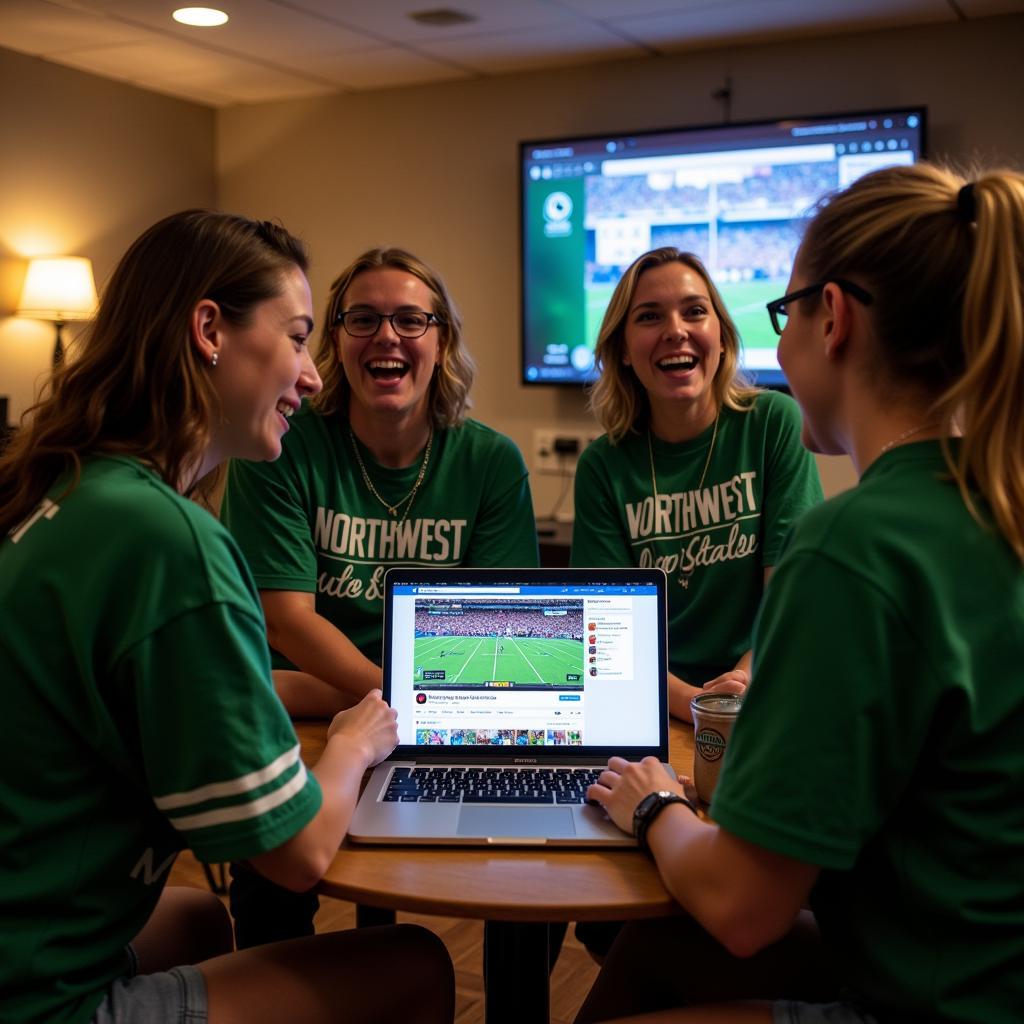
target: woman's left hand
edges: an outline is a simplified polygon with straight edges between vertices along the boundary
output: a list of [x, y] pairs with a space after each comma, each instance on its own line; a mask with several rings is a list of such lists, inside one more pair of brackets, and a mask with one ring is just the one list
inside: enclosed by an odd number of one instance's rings
[[672, 778], [656, 757], [649, 756], [638, 762], [630, 762], [620, 757], [613, 757], [609, 760], [608, 767], [588, 789], [586, 798], [600, 804], [615, 824], [627, 834], [633, 835], [633, 813], [642, 799], [653, 792], [668, 790], [688, 797], [682, 783]]
[[749, 674], [741, 669], [731, 669], [717, 677], [704, 683], [702, 689], [706, 691], [733, 694], [743, 694], [750, 682]]

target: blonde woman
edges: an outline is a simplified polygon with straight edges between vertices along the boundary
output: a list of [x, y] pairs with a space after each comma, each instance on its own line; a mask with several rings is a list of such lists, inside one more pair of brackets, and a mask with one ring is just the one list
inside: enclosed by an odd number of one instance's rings
[[222, 515], [247, 557], [261, 594], [275, 660], [277, 689], [293, 715], [327, 715], [380, 685], [383, 575], [389, 566], [411, 563], [438, 566], [536, 566], [537, 543], [527, 471], [515, 443], [466, 415], [474, 367], [462, 339], [461, 320], [440, 277], [413, 254], [394, 248], [368, 250], [349, 265], [332, 284], [316, 363], [325, 387], [310, 408], [293, 417], [281, 460], [272, 465], [238, 464], [231, 471]]
[[644, 254], [628, 268], [615, 289], [602, 324], [595, 354], [601, 373], [591, 392], [591, 406], [606, 433], [583, 452], [576, 473], [572, 564], [664, 567], [669, 579], [669, 703], [671, 714], [690, 721], [689, 701], [702, 687], [742, 692], [750, 678], [750, 634], [762, 592], [791, 525], [804, 510], [822, 499], [814, 458], [800, 444], [799, 410], [788, 396], [749, 388], [738, 374], [739, 336], [715, 286], [697, 256], [667, 246]]
[[[755, 681], [735, 727], [711, 809], [714, 824], [699, 819], [684, 802], [646, 801], [651, 792], [684, 790], [651, 760], [631, 766], [616, 758], [590, 792], [623, 828], [638, 831], [673, 896], [717, 942], [670, 921], [648, 932], [624, 930], [579, 1018], [590, 1021], [675, 1006], [651, 1019], [789, 1024], [936, 1021], [1013, 1024], [1024, 1006], [1024, 694], [1019, 669], [1024, 657], [1024, 175], [986, 172], [970, 183], [942, 168], [921, 164], [873, 172], [826, 202], [805, 233], [787, 294], [767, 306], [782, 337], [779, 357], [804, 414], [804, 441], [817, 452], [849, 454], [861, 478], [858, 486], [804, 515], [776, 570], [754, 636]], [[818, 929], [800, 913], [810, 903]]]

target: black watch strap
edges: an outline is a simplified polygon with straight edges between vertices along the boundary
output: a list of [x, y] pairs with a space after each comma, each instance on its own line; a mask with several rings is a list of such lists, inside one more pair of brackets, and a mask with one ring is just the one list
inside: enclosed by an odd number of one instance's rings
[[651, 826], [663, 810], [671, 804], [679, 803], [688, 807], [695, 815], [699, 814], [697, 807], [686, 797], [670, 791], [652, 792], [639, 803], [634, 814], [634, 833], [640, 847], [646, 854], [650, 852], [646, 839], [647, 834]]

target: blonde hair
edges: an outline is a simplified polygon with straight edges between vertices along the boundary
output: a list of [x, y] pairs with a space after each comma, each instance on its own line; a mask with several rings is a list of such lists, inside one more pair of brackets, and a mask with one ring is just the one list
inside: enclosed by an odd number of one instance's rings
[[432, 311], [438, 321], [440, 359], [431, 381], [428, 402], [432, 427], [439, 429], [457, 426], [464, 418], [471, 405], [469, 394], [475, 372], [475, 365], [462, 340], [462, 321], [442, 279], [429, 266], [412, 254], [400, 248], [374, 248], [357, 257], [332, 283], [315, 364], [323, 382], [323, 390], [310, 403], [321, 413], [327, 415], [347, 409], [351, 389], [336, 349], [337, 318], [341, 312], [345, 292], [357, 275], [370, 270], [389, 268], [407, 272], [422, 281], [432, 293]]
[[285, 271], [294, 266], [305, 272], [309, 263], [303, 244], [278, 225], [213, 211], [189, 210], [164, 218], [141, 235], [122, 257], [105, 288], [96, 319], [70, 353], [75, 357], [56, 368], [37, 403], [26, 411], [20, 427], [0, 461], [0, 536], [28, 517], [58, 477], [71, 470], [70, 491], [78, 482], [83, 457], [97, 452], [133, 456], [151, 467], [171, 488], [180, 489], [210, 441], [219, 406], [207, 367], [190, 341], [190, 316], [201, 299], [213, 299], [228, 322], [244, 326], [258, 303], [281, 294]]
[[1020, 559], [1024, 560], [1024, 175], [1010, 171], [983, 172], [970, 186], [953, 170], [924, 163], [875, 171], [824, 202], [807, 229], [797, 261], [809, 281], [856, 275], [875, 298], [870, 308], [877, 338], [882, 372], [894, 385], [917, 388], [932, 398], [935, 417], [946, 426], [958, 425], [964, 437], [956, 448], [945, 441], [945, 457], [970, 514], [982, 521], [976, 502], [978, 494], [986, 501], [996, 526]]
[[752, 387], [739, 369], [740, 337], [719, 293], [702, 262], [696, 255], [671, 247], [662, 247], [646, 253], [632, 263], [617, 284], [604, 315], [595, 350], [595, 361], [601, 375], [589, 389], [589, 406], [613, 443], [617, 443], [629, 432], [648, 419], [650, 412], [647, 393], [633, 369], [624, 363], [626, 321], [640, 278], [648, 270], [678, 261], [702, 277], [721, 327], [722, 357], [711, 388], [717, 409], [724, 405], [740, 411], [748, 409], [757, 389]]

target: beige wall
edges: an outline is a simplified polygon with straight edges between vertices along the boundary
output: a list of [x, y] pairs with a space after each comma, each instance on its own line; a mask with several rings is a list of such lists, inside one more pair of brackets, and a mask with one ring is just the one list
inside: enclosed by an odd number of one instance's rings
[[[514, 437], [530, 460], [534, 428], [593, 429], [579, 390], [523, 387], [519, 383], [517, 143], [520, 139], [716, 122], [722, 111], [710, 94], [729, 75], [734, 83], [733, 120], [917, 103], [930, 106], [930, 152], [939, 156], [1018, 163], [1024, 147], [1024, 78], [1017, 72], [1024, 17], [1015, 16], [949, 25], [681, 55], [559, 71], [213, 111], [0, 49], [0, 392], [11, 397], [12, 419], [25, 407], [50, 361], [52, 326], [11, 317], [28, 255], [59, 252], [93, 257], [99, 285], [129, 242], [148, 224], [174, 209], [217, 202], [229, 209], [277, 218], [307, 239], [314, 253], [312, 279], [317, 305], [322, 304], [332, 275], [361, 248], [380, 243], [405, 244], [443, 271], [465, 316], [468, 338], [481, 370], [474, 391], [476, 416]], [[820, 459], [827, 493], [854, 482], [847, 459]], [[559, 479], [534, 475], [536, 510], [545, 515], [559, 498]], [[414, 158], [399, 155], [397, 137], [408, 139]]]
[[15, 422], [49, 369], [55, 334], [53, 324], [12, 317], [24, 276], [26, 257], [37, 255], [82, 255], [92, 258], [98, 288], [122, 252], [143, 229], [160, 217], [184, 207], [212, 205], [216, 200], [214, 111], [0, 49], [0, 252], [0, 394], [10, 397], [9, 419]]
[[[395, 243], [412, 249], [442, 270], [464, 314], [468, 338], [481, 370], [474, 391], [477, 417], [514, 437], [529, 459], [534, 427], [591, 427], [579, 391], [519, 386], [519, 319], [517, 142], [521, 139], [715, 122], [722, 109], [710, 96], [728, 75], [733, 80], [733, 120], [922, 103], [929, 105], [932, 154], [1009, 161], [1024, 151], [1024, 79], [1019, 72], [1024, 17], [1011, 17], [902, 31], [891, 31], [649, 59], [615, 64], [227, 110], [218, 113], [218, 178], [222, 203], [245, 212], [276, 216], [310, 243], [314, 259], [312, 280], [317, 306], [323, 303], [332, 274], [367, 245]], [[854, 482], [847, 459], [821, 460], [827, 491], [833, 492]], [[558, 479], [533, 476], [536, 510], [546, 514], [558, 498]]]

